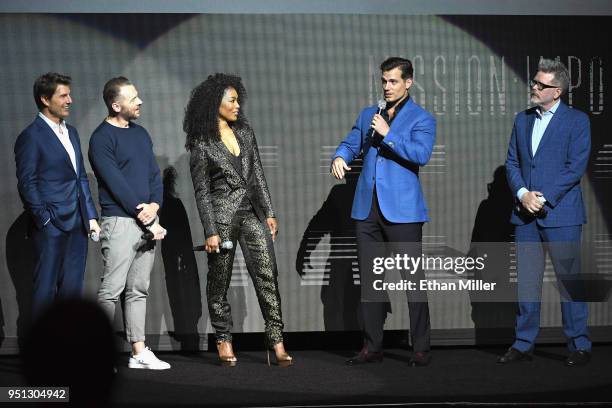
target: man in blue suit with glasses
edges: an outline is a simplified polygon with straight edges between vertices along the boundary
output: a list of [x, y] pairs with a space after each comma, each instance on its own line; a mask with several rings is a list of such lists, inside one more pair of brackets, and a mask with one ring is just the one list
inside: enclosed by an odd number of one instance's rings
[[561, 306], [564, 332], [570, 354], [566, 360], [566, 365], [571, 366], [583, 365], [589, 362], [591, 354], [591, 343], [587, 327], [588, 315], [588, 304], [577, 297], [574, 289], [580, 282], [577, 275], [580, 271], [580, 245], [582, 225], [587, 222], [583, 203], [580, 182], [586, 170], [590, 154], [591, 142], [589, 118], [585, 113], [568, 107], [559, 99], [568, 89], [569, 75], [565, 66], [560, 62], [546, 59], [541, 59], [536, 76], [530, 81], [531, 91], [531, 102], [536, 106], [517, 115], [511, 137], [506, 162], [507, 179], [517, 204], [510, 221], [516, 226], [515, 233], [517, 256], [518, 308], [515, 330], [515, 341], [505, 354], [498, 358], [498, 363], [505, 364], [531, 360], [536, 338], [540, 327], [541, 294], [546, 252], [550, 254], [561, 292]]
[[97, 213], [92, 198], [82, 156], [79, 136], [75, 128], [66, 124], [72, 102], [70, 91], [71, 78], [57, 73], [47, 73], [36, 79], [33, 89], [34, 97], [39, 112], [35, 119], [17, 138], [14, 149], [19, 192], [25, 208], [29, 214], [32, 226], [30, 233], [36, 250], [36, 263], [33, 279], [33, 314], [35, 318], [56, 298], [81, 297], [87, 254], [87, 235], [89, 231], [99, 234], [100, 230], [97, 221]]
[[[379, 362], [383, 359], [383, 329], [388, 308], [382, 296], [374, 294], [372, 265], [373, 253], [382, 251], [387, 257], [393, 247], [398, 248], [412, 257], [421, 257], [422, 226], [429, 218], [418, 175], [419, 167], [425, 165], [430, 159], [434, 145], [436, 124], [434, 118], [414, 102], [408, 92], [413, 83], [413, 67], [411, 61], [403, 58], [390, 57], [381, 64], [381, 82], [384, 94], [384, 102], [379, 105], [366, 108], [361, 112], [353, 128], [339, 146], [332, 159], [331, 172], [338, 179], [342, 179], [349, 169], [348, 164], [363, 152], [363, 166], [356, 189], [351, 216], [356, 222], [356, 233], [362, 290], [361, 312], [363, 319], [364, 344], [362, 350], [354, 357], [346, 361], [350, 365]], [[426, 293], [408, 294], [408, 305], [410, 316], [410, 334], [413, 350], [410, 366], [426, 366], [430, 361], [430, 320]], [[410, 278], [418, 281], [424, 272], [420, 269]]]

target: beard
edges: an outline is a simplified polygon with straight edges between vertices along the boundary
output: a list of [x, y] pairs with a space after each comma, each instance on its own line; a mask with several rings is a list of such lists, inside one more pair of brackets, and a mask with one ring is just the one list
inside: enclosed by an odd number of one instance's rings
[[129, 110], [121, 110], [123, 111], [119, 113], [124, 119], [128, 121], [132, 121], [138, 119], [140, 115], [140, 113], [139, 109], [135, 109]]

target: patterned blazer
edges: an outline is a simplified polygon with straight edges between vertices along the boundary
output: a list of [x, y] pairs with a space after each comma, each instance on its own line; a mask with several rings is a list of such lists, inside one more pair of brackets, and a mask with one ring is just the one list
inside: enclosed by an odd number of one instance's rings
[[190, 167], [197, 206], [205, 232], [206, 238], [218, 234], [216, 224], [230, 224], [244, 197], [248, 195], [258, 217], [263, 222], [265, 218], [271, 218], [275, 217], [269, 192], [264, 174], [254, 133], [250, 127], [233, 129], [241, 151], [242, 173], [233, 165], [229, 151], [220, 139], [207, 142], [200, 142], [191, 150]]

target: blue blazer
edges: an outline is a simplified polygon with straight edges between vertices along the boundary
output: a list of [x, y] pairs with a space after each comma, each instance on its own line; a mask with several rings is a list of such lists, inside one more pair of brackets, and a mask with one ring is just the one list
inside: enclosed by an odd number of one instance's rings
[[[352, 129], [338, 147], [332, 159], [341, 156], [348, 165], [363, 150], [364, 154], [363, 167], [357, 185], [351, 215], [354, 220], [365, 220], [370, 213], [373, 191], [375, 186], [380, 209], [387, 220], [394, 223], [409, 223], [429, 221], [428, 213], [418, 176], [418, 167], [426, 164], [431, 156], [435, 139], [436, 121], [430, 114], [415, 103], [411, 96], [392, 122], [389, 133], [383, 140], [383, 145], [378, 149], [372, 146], [368, 136], [372, 119], [377, 110], [377, 106], [371, 106], [362, 110]], [[395, 156], [396, 160], [390, 159]]]
[[[514, 197], [520, 188], [524, 187], [531, 191], [541, 191], [546, 201], [547, 217], [537, 219], [538, 226], [547, 227], [556, 227], [586, 224], [586, 216], [582, 196], [580, 182], [586, 170], [590, 154], [591, 142], [589, 119], [587, 115], [560, 102], [558, 107], [547, 127], [535, 154], [532, 153], [531, 135], [537, 113], [534, 107], [518, 114], [515, 120], [508, 151], [506, 163], [507, 178]], [[530, 218], [522, 218], [518, 211], [514, 211], [511, 218], [512, 224], [519, 225], [531, 222]]]
[[[41, 230], [45, 223], [49, 219], [56, 227], [64, 231], [72, 230], [81, 221], [88, 232], [89, 220], [97, 218], [97, 212], [92, 198], [84, 165], [81, 149], [79, 135], [74, 127], [67, 125], [70, 140], [75, 150], [77, 170], [76, 174], [67, 152], [53, 131], [43, 119], [37, 116], [33, 123], [28, 126], [18, 137], [14, 148], [19, 192], [25, 208], [30, 213], [37, 228]], [[81, 216], [78, 220], [79, 208]]]

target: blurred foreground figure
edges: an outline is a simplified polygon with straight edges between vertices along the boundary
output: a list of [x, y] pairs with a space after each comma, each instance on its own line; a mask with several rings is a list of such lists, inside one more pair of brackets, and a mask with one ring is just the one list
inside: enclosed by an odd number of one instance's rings
[[113, 332], [108, 318], [98, 305], [90, 301], [75, 299], [63, 301], [59, 301], [44, 311], [34, 323], [25, 341], [22, 353], [26, 378], [30, 386], [44, 386], [69, 387], [70, 404], [74, 406], [102, 407], [108, 405], [113, 381], [116, 356]]

